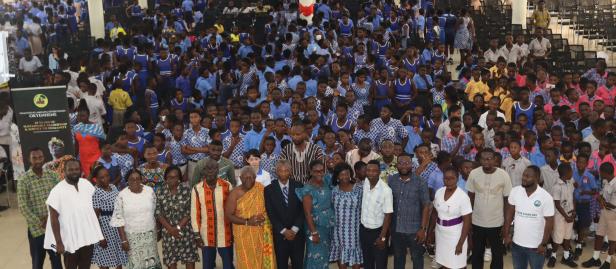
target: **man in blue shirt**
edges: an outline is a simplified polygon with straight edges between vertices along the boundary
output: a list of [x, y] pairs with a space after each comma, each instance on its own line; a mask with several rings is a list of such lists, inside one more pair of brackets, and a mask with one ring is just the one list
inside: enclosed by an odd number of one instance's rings
[[250, 119], [252, 126], [252, 130], [246, 133], [244, 140], [244, 151], [246, 152], [252, 149], [259, 150], [261, 142], [266, 131], [263, 127], [262, 121], [262, 117], [260, 113], [255, 111], [250, 114]]

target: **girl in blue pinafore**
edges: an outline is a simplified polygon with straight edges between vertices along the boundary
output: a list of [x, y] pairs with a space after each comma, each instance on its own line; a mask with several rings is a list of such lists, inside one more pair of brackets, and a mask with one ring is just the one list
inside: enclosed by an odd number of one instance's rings
[[386, 68], [381, 68], [377, 74], [376, 72], [374, 91], [373, 95], [374, 97], [374, 104], [379, 112], [384, 105], [389, 105], [391, 102], [389, 95], [390, 82], [388, 78], [389, 74]]
[[354, 28], [353, 22], [349, 19], [347, 15], [343, 15], [343, 17], [341, 21], [339, 23], [340, 35], [346, 37], [348, 37], [352, 35], [353, 31], [353, 26]]
[[399, 118], [406, 110], [410, 109], [411, 97], [413, 92], [412, 85], [412, 80], [408, 78], [406, 73], [407, 71], [403, 69], [399, 69], [397, 75], [398, 73], [398, 78], [394, 82], [394, 98], [395, 102], [393, 102], [394, 106], [393, 112], [394, 112], [396, 118]]

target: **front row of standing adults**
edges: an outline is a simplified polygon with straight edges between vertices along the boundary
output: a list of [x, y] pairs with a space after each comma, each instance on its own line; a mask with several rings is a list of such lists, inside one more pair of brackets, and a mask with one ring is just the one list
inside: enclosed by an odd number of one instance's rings
[[[345, 163], [337, 165], [332, 174], [328, 174], [323, 163], [317, 159], [310, 163], [310, 178], [305, 185], [291, 180], [291, 164], [285, 160], [279, 160], [276, 169], [277, 180], [265, 187], [256, 181], [256, 172], [249, 166], [241, 170], [241, 185], [235, 188], [228, 182], [218, 177], [219, 165], [215, 160], [206, 160], [203, 170], [204, 179], [191, 188], [181, 182], [182, 174], [178, 167], [170, 167], [164, 172], [165, 184], [155, 191], [144, 184], [142, 175], [136, 170], [129, 172], [127, 189], [120, 191], [110, 183], [109, 171], [102, 167], [94, 168], [92, 181], [81, 178], [80, 162], [72, 160], [65, 163], [65, 179], [60, 181], [56, 174], [42, 169], [44, 159], [42, 149], [32, 149], [29, 154], [31, 167], [20, 181], [18, 190], [21, 210], [27, 221], [33, 268], [42, 268], [46, 253], [50, 255], [53, 269], [62, 268], [59, 255], [63, 256], [64, 268], [90, 268], [91, 262], [102, 268], [126, 265], [130, 268], [162, 268], [157, 247], [158, 238], [162, 236], [163, 264], [173, 269], [180, 262], [193, 269], [199, 258], [196, 250], [201, 249], [204, 268], [215, 268], [216, 252], [221, 256], [224, 269], [233, 269], [234, 254], [236, 268], [287, 268], [290, 262], [293, 268], [328, 268], [330, 261], [337, 261], [340, 268], [387, 268], [387, 243], [391, 235], [394, 252], [394, 268], [405, 268], [407, 249], [411, 252], [413, 268], [423, 268], [423, 244], [435, 242], [435, 261], [446, 268], [465, 268], [467, 263], [467, 238], [472, 228], [474, 241], [478, 242], [482, 236], [502, 238], [505, 245], [512, 244], [513, 268], [543, 268], [545, 247], [552, 234], [555, 211], [555, 198], [539, 186], [541, 170], [531, 165], [523, 171], [521, 186], [512, 188], [507, 175], [494, 165], [494, 151], [480, 151], [480, 167], [471, 172], [465, 185], [469, 195], [459, 185], [460, 176], [454, 167], [442, 169], [444, 187], [435, 191], [432, 204], [428, 184], [420, 177], [425, 165], [420, 165], [413, 171], [411, 157], [401, 154], [397, 163], [398, 173], [389, 177], [387, 182], [379, 179], [380, 167], [378, 160], [367, 163], [365, 180], [355, 178], [352, 167]], [[601, 165], [602, 177], [611, 182], [614, 170], [611, 163]], [[613, 207], [616, 197], [613, 192], [604, 194], [604, 204]], [[499, 252], [501, 243], [493, 240], [492, 251]], [[608, 234], [609, 229], [605, 226], [597, 232], [600, 237]], [[569, 183], [564, 167], [561, 172], [564, 185]], [[502, 265], [502, 256], [492, 262]]]

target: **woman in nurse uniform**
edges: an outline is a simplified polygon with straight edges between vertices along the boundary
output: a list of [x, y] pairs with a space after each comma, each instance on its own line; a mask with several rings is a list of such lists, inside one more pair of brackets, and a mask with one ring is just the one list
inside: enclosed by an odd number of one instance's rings
[[436, 242], [435, 260], [440, 265], [446, 268], [465, 268], [467, 264], [467, 239], [471, 226], [471, 217], [472, 209], [470, 200], [466, 193], [461, 189], [457, 188], [458, 171], [453, 167], [449, 167], [443, 170], [444, 176], [444, 186], [435, 192], [434, 204], [430, 228], [434, 230]]

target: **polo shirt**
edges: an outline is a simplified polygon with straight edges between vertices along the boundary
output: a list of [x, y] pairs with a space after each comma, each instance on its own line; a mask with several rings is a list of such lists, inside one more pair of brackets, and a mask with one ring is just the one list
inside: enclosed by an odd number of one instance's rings
[[391, 188], [383, 181], [379, 180], [375, 186], [371, 190], [369, 179], [364, 180], [361, 210], [361, 224], [368, 229], [375, 229], [380, 228], [383, 224], [385, 214], [393, 213], [393, 196]]
[[252, 149], [256, 149], [259, 150], [262, 139], [265, 134], [266, 130], [264, 127], [261, 131], [262, 132], [257, 132], [254, 130], [249, 131], [245, 136], [244, 139], [244, 151], [246, 152]]
[[509, 204], [515, 207], [514, 226], [513, 242], [520, 246], [528, 248], [537, 248], [542, 242], [545, 223], [545, 217], [549, 217], [554, 216], [554, 203], [550, 194], [542, 188], [538, 186], [536, 190], [529, 196], [524, 187], [519, 186], [512, 189], [508, 199]]
[[503, 169], [497, 168], [492, 174], [486, 174], [480, 166], [470, 172], [466, 185], [466, 190], [475, 194], [472, 223], [475, 225], [486, 228], [491, 228], [503, 226], [504, 221], [504, 201], [503, 197], [508, 197], [512, 188], [511, 181], [508, 174]]

